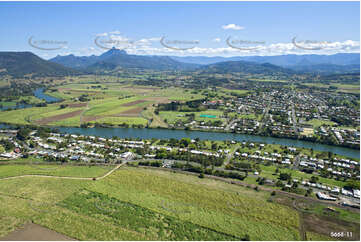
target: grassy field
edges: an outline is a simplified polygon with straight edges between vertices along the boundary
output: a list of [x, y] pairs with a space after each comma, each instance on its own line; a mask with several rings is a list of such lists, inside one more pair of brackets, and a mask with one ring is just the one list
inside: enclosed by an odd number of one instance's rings
[[1, 78], [0, 81], [0, 88], [9, 86], [9, 81], [4, 78]]
[[[199, 177], [151, 169], [123, 167], [104, 179], [98, 181], [53, 179], [31, 177], [8, 180], [0, 180], [0, 238], [21, 225], [31, 221], [78, 240], [240, 240], [248, 236], [252, 240], [300, 240], [300, 220], [298, 212], [289, 206], [276, 202], [267, 202], [270, 197], [269, 192], [259, 192], [246, 188], [209, 179], [199, 179]], [[61, 174], [90, 177], [99, 172], [87, 167], [80, 167], [84, 170], [73, 171], [63, 170]], [[307, 239], [328, 238], [311, 230], [307, 232]], [[358, 218], [355, 214], [344, 213], [343, 217], [348, 221], [353, 221]], [[315, 213], [319, 213], [320, 207], [314, 207]], [[26, 173], [27, 169], [15, 169], [17, 173], [21, 170]], [[9, 175], [11, 168], [3, 174]], [[49, 166], [39, 166], [45, 168]]]
[[256, 120], [260, 121], [260, 120], [262, 116], [263, 115], [249, 114], [242, 114], [237, 116], [240, 118], [245, 119]]
[[94, 121], [89, 122], [92, 123], [101, 123], [115, 125], [119, 125], [125, 123], [131, 125], [141, 125], [145, 126], [147, 124], [147, 120], [143, 118], [139, 117], [103, 117], [105, 118], [101, 118]]
[[360, 85], [354, 84], [344, 84], [336, 83], [338, 84], [333, 84], [334, 87], [335, 85], [338, 89], [338, 91], [348, 93], [354, 93], [359, 94], [360, 92]]
[[360, 85], [358, 84], [347, 84], [335, 83], [331, 83], [330, 85], [319, 83], [305, 83], [305, 85], [312, 87], [314, 86], [315, 87], [329, 88], [331, 86], [336, 87], [338, 92], [353, 93], [358, 94], [356, 93], [360, 93]]
[[[162, 120], [167, 120], [167, 123], [172, 124], [179, 120], [185, 121], [189, 118], [185, 115], [193, 114], [191, 113], [195, 114], [195, 120], [198, 121], [205, 121], [203, 122], [212, 121], [216, 121], [220, 120], [224, 121], [225, 119], [224, 118], [220, 118], [223, 114], [223, 112], [219, 110], [205, 110], [207, 111], [197, 112], [185, 112], [165, 111], [161, 111], [159, 114]], [[201, 115], [212, 115], [216, 116], [215, 118], [207, 117], [201, 117]]]
[[124, 104], [139, 100], [140, 99], [136, 97], [132, 97], [132, 98], [123, 99], [113, 98], [109, 98], [100, 103], [96, 103], [94, 106], [92, 101], [90, 104], [90, 109], [85, 112], [84, 115], [88, 116], [99, 115], [105, 115], [116, 114], [126, 110], [132, 108], [132, 106], [121, 106], [124, 105]]
[[334, 126], [336, 123], [335, 122], [326, 120], [313, 119], [306, 122], [306, 123], [311, 125], [315, 128], [320, 127], [320, 126], [325, 125]]
[[154, 113], [155, 109], [153, 106], [149, 106], [148, 108], [141, 113], [141, 116], [145, 118], [150, 121], [151, 121], [150, 126], [150, 127], [154, 128], [161, 127], [166, 128], [169, 126], [162, 120], [163, 119]]
[[0, 122], [3, 122], [17, 124], [30, 124], [31, 117], [43, 114], [57, 110], [59, 108], [58, 105], [50, 105], [47, 107], [37, 107], [22, 109], [10, 111], [4, 111], [0, 112]]
[[4, 235], [29, 220], [74, 238], [82, 240], [182, 240], [186, 239], [203, 240], [239, 240], [247, 234], [253, 240], [298, 240], [298, 216], [296, 212], [284, 206], [266, 202], [268, 194], [234, 186], [216, 181], [173, 173], [135, 168], [122, 168], [101, 181], [79, 181], [42, 178], [24, 178], [0, 181], [0, 201], [5, 205], [0, 207], [0, 236]]

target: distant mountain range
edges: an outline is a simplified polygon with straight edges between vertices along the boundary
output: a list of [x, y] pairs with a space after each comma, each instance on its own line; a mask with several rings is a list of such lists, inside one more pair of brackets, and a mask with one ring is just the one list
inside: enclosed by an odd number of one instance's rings
[[130, 68], [160, 70], [176, 70], [199, 71], [206, 73], [222, 73], [239, 72], [247, 74], [263, 74], [267, 75], [305, 73], [314, 73], [324, 75], [350, 73], [359, 73], [360, 67], [360, 54], [313, 55], [299, 55], [265, 56], [235, 57], [226, 58], [222, 57], [179, 57], [157, 56], [129, 55], [123, 50], [113, 48], [98, 56], [76, 56], [72, 55], [62, 56], [58, 56], [49, 60], [45, 60], [30, 52], [0, 52], [0, 75], [10, 75], [15, 77], [19, 77], [30, 74], [36, 76], [59, 76], [74, 75], [86, 73], [94, 73], [98, 71], [111, 71]]
[[167, 56], [155, 56], [133, 55], [129, 55], [123, 50], [113, 48], [99, 56], [94, 55], [87, 57], [85, 56], [81, 57], [77, 57], [73, 55], [62, 56], [58, 56], [54, 58], [49, 60], [50, 61], [56, 63], [61, 64], [68, 67], [91, 71], [100, 70], [112, 70], [116, 68], [137, 68], [142, 69], [165, 70], [186, 70], [198, 68], [199, 64], [193, 64], [180, 62], [173, 59]]
[[269, 56], [261, 56], [227, 57], [217, 57], [195, 56], [180, 57], [172, 56], [173, 59], [181, 62], [205, 65], [229, 61], [244, 61], [258, 63], [262, 64], [267, 63], [291, 69], [300, 72], [328, 74], [350, 72], [352, 73], [360, 71], [360, 53], [340, 53], [339, 54], [329, 55], [317, 55], [313, 54], [307, 55], [291, 55]]
[[170, 57], [181, 62], [206, 65], [209, 64], [213, 64], [218, 62], [231, 61], [246, 61], [260, 63], [268, 63], [284, 67], [298, 65], [309, 65], [324, 64], [345, 65], [360, 64], [360, 53], [340, 53], [332, 55], [317, 55], [313, 54], [303, 55], [294, 55], [264, 56], [256, 56], [222, 57], [191, 56], [182, 57], [174, 56]]
[[215, 73], [224, 74], [234, 72], [247, 74], [251, 74], [278, 75], [282, 74], [286, 75], [295, 74], [295, 71], [268, 63], [263, 63], [261, 64], [252, 62], [242, 61], [226, 61], [224, 62], [220, 62], [208, 65], [205, 65], [199, 68], [204, 73]]
[[[222, 64], [219, 65], [230, 71], [239, 69], [246, 70], [244, 69], [253, 70], [258, 73], [258, 70], [266, 70], [270, 71], [271, 67], [276, 69], [270, 73], [280, 71], [279, 67], [288, 68], [282, 70], [288, 73], [292, 70], [298, 72], [324, 74], [349, 73], [355, 73], [359, 72], [360, 58], [360, 54], [348, 53], [343, 53], [332, 55], [291, 55], [269, 56], [224, 57], [204, 57], [206, 56], [181, 57], [129, 55], [123, 50], [114, 49], [114, 48], [98, 56], [93, 55], [88, 57], [77, 57], [73, 55], [63, 56], [58, 56], [49, 60], [51, 61], [69, 67], [91, 71], [100, 70], [112, 70], [116, 68], [135, 68], [161, 70], [193, 70], [199, 68], [203, 70], [209, 66], [214, 70], [215, 67], [212, 64], [225, 62], [232, 65], [231, 69]], [[234, 62], [239, 62], [240, 66], [235, 69], [236, 63]], [[249, 68], [252, 64], [256, 68]], [[274, 66], [265, 66], [267, 63]], [[255, 64], [262, 64], [258, 66]]]
[[26, 75], [39, 76], [62, 76], [79, 74], [79, 71], [66, 67], [62, 65], [45, 60], [30, 52], [0, 52], [0, 75], [9, 75], [15, 77], [22, 77]]

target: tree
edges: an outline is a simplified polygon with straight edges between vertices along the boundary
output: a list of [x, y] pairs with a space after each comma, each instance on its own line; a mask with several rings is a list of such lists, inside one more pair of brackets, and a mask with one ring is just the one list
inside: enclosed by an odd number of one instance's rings
[[317, 183], [319, 179], [317, 176], [312, 176], [310, 182], [313, 183]]
[[191, 142], [190, 138], [182, 138], [180, 141], [180, 143], [184, 145], [184, 147], [188, 147], [188, 146]]
[[288, 181], [286, 180], [291, 180], [291, 174], [285, 173], [280, 173], [279, 178], [281, 180]]
[[344, 188], [359, 189], [360, 189], [360, 182], [361, 181], [357, 180], [351, 179], [353, 180], [349, 180], [347, 183], [344, 187]]
[[17, 133], [17, 138], [20, 140], [25, 141], [28, 137], [31, 131], [30, 129], [26, 128], [20, 128]]
[[277, 180], [276, 185], [275, 183], [276, 187], [283, 187], [283, 183], [279, 180]]

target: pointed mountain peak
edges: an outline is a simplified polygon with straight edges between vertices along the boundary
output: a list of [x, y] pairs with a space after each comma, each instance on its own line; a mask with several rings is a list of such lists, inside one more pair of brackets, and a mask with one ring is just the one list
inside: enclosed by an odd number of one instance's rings
[[107, 57], [117, 55], [127, 55], [127, 52], [125, 50], [121, 50], [114, 47], [113, 48], [107, 51], [100, 56], [103, 57]]

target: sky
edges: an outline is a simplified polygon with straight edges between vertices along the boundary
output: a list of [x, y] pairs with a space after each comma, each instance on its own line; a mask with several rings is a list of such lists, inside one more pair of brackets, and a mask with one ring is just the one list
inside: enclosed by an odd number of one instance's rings
[[98, 55], [113, 47], [124, 50], [131, 54], [185, 56], [239, 56], [262, 55], [360, 53], [360, 2], [354, 2], [0, 2], [0, 51], [30, 51], [46, 59], [59, 55], [73, 54], [79, 56]]

